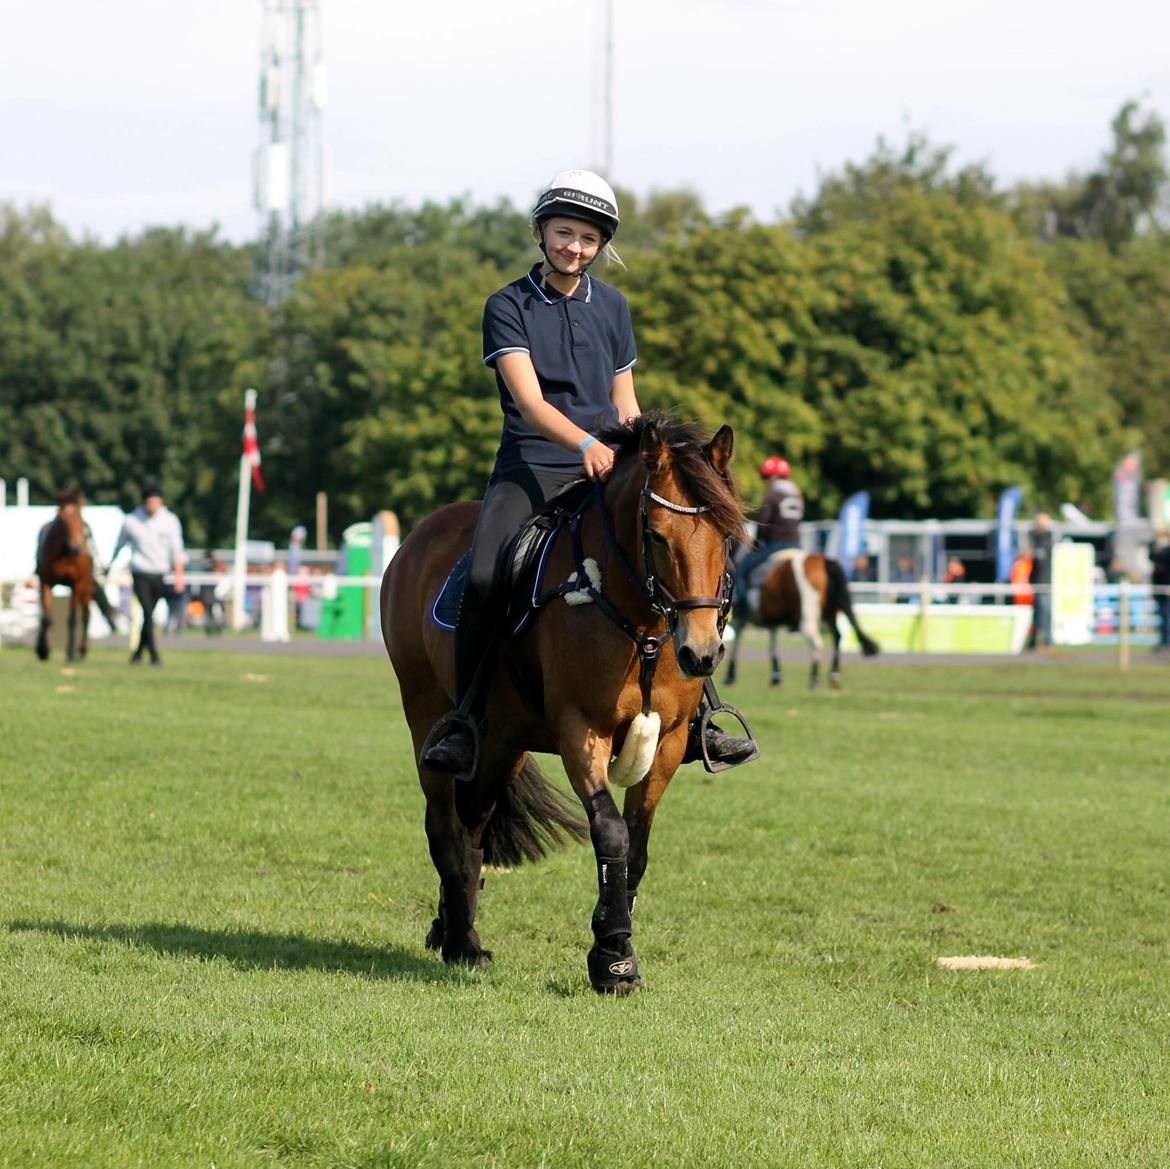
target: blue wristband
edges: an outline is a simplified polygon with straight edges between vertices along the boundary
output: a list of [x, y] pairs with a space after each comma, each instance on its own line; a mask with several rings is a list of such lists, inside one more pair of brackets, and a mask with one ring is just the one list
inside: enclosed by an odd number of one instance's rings
[[578, 444], [578, 449], [583, 453], [586, 448], [591, 444], [597, 441], [596, 437], [592, 435], [589, 435]]

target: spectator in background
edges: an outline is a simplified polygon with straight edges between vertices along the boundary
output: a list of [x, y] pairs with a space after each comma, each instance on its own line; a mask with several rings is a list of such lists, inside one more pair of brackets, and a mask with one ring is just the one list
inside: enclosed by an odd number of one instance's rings
[[1034, 595], [1030, 586], [1032, 567], [1032, 556], [1026, 552], [1017, 557], [1013, 563], [1010, 572], [1010, 581], [1013, 586], [1013, 603], [1019, 605], [1034, 605]]
[[184, 591], [184, 568], [186, 558], [180, 521], [164, 504], [162, 489], [156, 482], [144, 485], [141, 505], [126, 517], [111, 559], [111, 563], [125, 545], [132, 549], [130, 563], [134, 594], [143, 610], [143, 625], [138, 644], [130, 660], [131, 664], [139, 664], [148, 652], [152, 666], [161, 666], [161, 659], [156, 647], [153, 614], [158, 601], [165, 595], [164, 576], [174, 571], [176, 591]]
[[176, 585], [164, 585], [164, 599], [167, 605], [167, 615], [163, 631], [168, 634], [174, 633], [178, 634], [183, 632], [187, 625], [188, 607], [191, 592], [186, 588], [181, 588]]
[[1034, 592], [1033, 623], [1027, 644], [1028, 650], [1050, 645], [1051, 581], [1051, 564], [1053, 536], [1049, 514], [1041, 511], [1036, 514], [1033, 524], [1031, 546], [1032, 567], [1029, 580]]
[[[204, 609], [204, 630], [206, 635], [222, 634], [226, 625], [223, 598], [221, 594], [222, 583], [206, 583], [199, 587], [198, 595]], [[224, 565], [209, 553], [203, 558], [202, 571], [219, 575], [224, 573]]]
[[[964, 562], [958, 556], [951, 556], [948, 560], [947, 567], [943, 577], [944, 583], [962, 585], [966, 583], [966, 572]], [[957, 590], [944, 593], [944, 600], [953, 603], [960, 603], [966, 598], [961, 590]]]
[[876, 566], [868, 554], [863, 552], [854, 559], [852, 566], [852, 579], [860, 583], [871, 583], [877, 580]]
[[294, 603], [295, 627], [297, 631], [308, 631], [309, 627], [306, 621], [305, 607], [311, 596], [311, 581], [308, 566], [301, 565], [296, 572], [291, 589]]
[[1159, 639], [1154, 648], [1154, 652], [1164, 652], [1170, 649], [1170, 532], [1165, 526], [1159, 526], [1155, 531], [1154, 538], [1149, 553], [1152, 566], [1151, 582], [1159, 620]]

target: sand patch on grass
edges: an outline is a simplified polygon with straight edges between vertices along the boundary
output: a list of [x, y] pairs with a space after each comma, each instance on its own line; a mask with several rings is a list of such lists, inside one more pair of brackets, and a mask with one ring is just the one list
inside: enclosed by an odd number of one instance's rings
[[938, 965], [945, 969], [955, 970], [978, 969], [1034, 969], [1036, 964], [1026, 957], [1011, 958], [996, 956], [985, 955], [981, 956], [950, 956], [937, 958]]

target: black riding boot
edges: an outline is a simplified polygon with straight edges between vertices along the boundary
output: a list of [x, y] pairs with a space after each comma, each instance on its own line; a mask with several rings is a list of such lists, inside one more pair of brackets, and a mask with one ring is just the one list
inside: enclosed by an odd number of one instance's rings
[[682, 764], [706, 759], [723, 769], [751, 761], [758, 756], [758, 746], [752, 737], [728, 734], [710, 720], [709, 713], [723, 708], [710, 680], [708, 678], [700, 705], [689, 727], [688, 741]]
[[477, 604], [468, 602], [465, 594], [457, 622], [454, 648], [457, 709], [442, 718], [432, 731], [420, 755], [420, 766], [470, 782], [476, 765], [479, 733], [482, 724], [487, 694], [486, 681], [494, 660], [494, 643], [489, 621], [483, 620]]

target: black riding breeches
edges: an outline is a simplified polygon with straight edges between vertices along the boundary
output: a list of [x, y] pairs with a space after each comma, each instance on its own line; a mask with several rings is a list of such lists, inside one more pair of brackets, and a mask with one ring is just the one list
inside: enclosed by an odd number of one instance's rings
[[[470, 564], [456, 624], [454, 652], [457, 703], [462, 703], [489, 648], [496, 625], [503, 619], [506, 600], [497, 587], [502, 566], [503, 552], [529, 515], [569, 483], [582, 477], [580, 467], [521, 467], [493, 474], [487, 487], [473, 536]], [[480, 686], [476, 694], [472, 713], [481, 716], [487, 688]]]
[[155, 644], [153, 613], [157, 603], [166, 595], [163, 574], [132, 572], [133, 592], [143, 611], [143, 623], [141, 637], [134, 656], [140, 657], [144, 650], [154, 660], [159, 656]]

